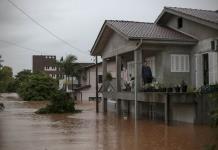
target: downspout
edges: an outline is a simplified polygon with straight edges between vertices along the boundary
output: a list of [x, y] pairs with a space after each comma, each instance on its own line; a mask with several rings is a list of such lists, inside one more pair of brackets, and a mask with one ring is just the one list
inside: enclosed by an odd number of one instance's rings
[[[137, 85], [138, 79], [137, 75], [138, 77], [137, 72], [138, 71], [137, 68], [138, 62], [136, 56], [138, 55], [135, 56], [134, 54], [134, 60], [135, 58], [134, 62], [135, 60], [135, 87], [134, 92], [135, 106], [135, 121], [137, 118], [137, 94], [138, 90], [137, 92], [138, 83]], [[138, 45], [135, 49], [134, 51], [136, 51], [141, 47], [142, 43], [142, 39], [140, 39], [140, 43]]]

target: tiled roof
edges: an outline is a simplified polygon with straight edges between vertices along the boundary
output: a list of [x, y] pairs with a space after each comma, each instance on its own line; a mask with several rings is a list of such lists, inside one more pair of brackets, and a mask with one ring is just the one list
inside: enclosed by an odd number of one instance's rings
[[116, 30], [122, 34], [126, 36], [130, 39], [142, 39], [161, 40], [167, 40], [186, 41], [196, 41], [195, 39], [186, 35], [176, 31], [169, 28], [165, 27], [152, 23], [139, 22], [127, 21], [109, 20], [107, 20], [107, 24], [112, 27]]
[[187, 15], [198, 18], [199, 19], [200, 19], [214, 23], [218, 24], [218, 13], [217, 11], [205, 10], [198, 9], [184, 8], [170, 7], [166, 7], [164, 8], [169, 9], [177, 12], [182, 13], [186, 15]]

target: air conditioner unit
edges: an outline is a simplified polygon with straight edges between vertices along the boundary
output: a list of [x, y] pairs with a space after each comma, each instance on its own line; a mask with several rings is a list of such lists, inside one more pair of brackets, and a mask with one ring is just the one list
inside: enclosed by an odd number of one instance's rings
[[214, 51], [218, 51], [218, 39], [215, 39], [211, 41], [211, 50]]

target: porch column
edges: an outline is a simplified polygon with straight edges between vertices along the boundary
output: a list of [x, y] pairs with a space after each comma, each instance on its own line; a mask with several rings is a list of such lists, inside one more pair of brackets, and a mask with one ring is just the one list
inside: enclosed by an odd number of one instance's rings
[[164, 106], [165, 115], [164, 113], [165, 119], [165, 124], [168, 125], [169, 125], [170, 117], [170, 97], [168, 93], [165, 99], [165, 105], [164, 103], [165, 107]]
[[121, 116], [122, 109], [121, 104], [121, 99], [117, 99], [117, 112], [118, 116]]
[[106, 90], [105, 86], [106, 82], [107, 68], [107, 60], [105, 59], [103, 59], [102, 64], [103, 69], [102, 67], [103, 71], [103, 112], [105, 112], [106, 114], [107, 110], [107, 99], [104, 95], [104, 93]]
[[142, 55], [142, 50], [140, 49], [135, 51], [134, 52], [135, 68], [135, 80], [136, 90], [139, 91], [142, 85], [142, 62], [143, 64]]
[[103, 109], [104, 113], [107, 113], [107, 98], [103, 98], [103, 102], [104, 104], [103, 105]]
[[[106, 81], [107, 71], [107, 60], [105, 59], [104, 58], [102, 62], [103, 72], [103, 86]], [[105, 87], [104, 90], [105, 92]]]
[[121, 56], [117, 55], [116, 58], [116, 82], [117, 92], [120, 92], [121, 90]]
[[139, 50], [135, 50], [134, 53], [135, 70], [135, 88], [134, 92], [135, 108], [135, 119], [139, 118], [138, 117], [138, 102], [137, 104], [138, 97], [138, 93], [141, 86], [141, 72], [142, 68], [141, 70], [142, 66], [141, 67], [142, 63], [142, 51], [141, 49]]

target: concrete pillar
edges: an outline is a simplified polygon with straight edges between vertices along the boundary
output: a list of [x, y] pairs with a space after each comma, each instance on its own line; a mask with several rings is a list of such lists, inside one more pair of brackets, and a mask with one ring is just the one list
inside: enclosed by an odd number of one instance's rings
[[165, 100], [165, 105], [164, 109], [165, 113], [164, 112], [165, 120], [165, 124], [168, 125], [169, 125], [170, 117], [170, 98], [168, 93], [167, 96]]
[[103, 85], [105, 83], [107, 74], [107, 60], [105, 59], [104, 58], [102, 62], [103, 76]]
[[116, 58], [116, 82], [117, 92], [120, 92], [121, 90], [121, 56], [117, 55]]
[[[106, 90], [105, 83], [106, 83], [107, 69], [107, 60], [105, 59], [103, 59], [102, 62], [103, 78], [103, 92], [107, 91]], [[107, 99], [108, 98], [104, 97], [104, 92], [103, 94], [103, 112], [106, 113], [107, 111]]]
[[130, 101], [127, 101], [128, 105], [128, 116], [130, 116]]
[[143, 61], [142, 56], [142, 51], [140, 48], [139, 50], [135, 50], [134, 53], [135, 67], [135, 72], [136, 70], [135, 77], [135, 83], [137, 91], [139, 91], [140, 87], [141, 89], [142, 83], [142, 65]]
[[134, 118], [137, 119], [138, 115], [138, 102], [137, 104], [138, 98], [138, 93], [140, 89], [141, 85], [141, 74], [142, 74], [141, 72], [142, 68], [141, 70], [142, 66], [141, 67], [142, 63], [142, 50], [135, 50], [134, 53], [135, 70], [135, 88], [134, 92], [135, 96], [134, 95], [135, 99], [134, 97], [135, 101], [135, 114]]
[[121, 104], [121, 99], [117, 99], [117, 113], [120, 117], [122, 111]]
[[107, 98], [103, 98], [103, 107], [104, 111], [103, 109], [104, 113], [107, 113]]

